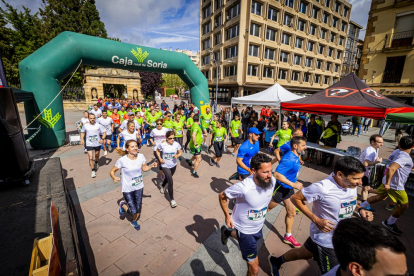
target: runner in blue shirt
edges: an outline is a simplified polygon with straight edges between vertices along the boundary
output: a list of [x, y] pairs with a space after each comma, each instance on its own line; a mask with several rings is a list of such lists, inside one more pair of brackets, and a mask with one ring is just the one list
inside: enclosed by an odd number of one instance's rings
[[301, 163], [300, 156], [306, 151], [306, 138], [302, 137], [293, 137], [290, 143], [291, 147], [291, 151], [287, 152], [282, 158], [275, 172], [275, 177], [277, 181], [273, 195], [273, 201], [269, 204], [269, 208], [272, 209], [283, 201], [286, 211], [286, 234], [284, 235], [283, 242], [289, 244], [296, 248], [301, 247], [301, 244], [295, 240], [295, 239], [291, 234], [294, 221], [294, 217], [296, 212], [296, 208], [290, 200], [290, 198], [294, 193], [294, 188], [300, 190], [303, 188], [303, 184], [297, 181]]
[[[279, 148], [275, 149], [274, 153], [276, 157], [276, 158], [275, 162], [271, 162], [274, 163], [277, 161], [280, 162], [281, 160], [281, 154], [279, 153], [282, 153], [282, 156], [291, 151], [290, 140], [289, 140], [281, 146]], [[294, 130], [292, 134], [292, 137], [303, 137], [303, 132], [298, 128]], [[301, 164], [303, 164], [303, 161], [301, 161]]]

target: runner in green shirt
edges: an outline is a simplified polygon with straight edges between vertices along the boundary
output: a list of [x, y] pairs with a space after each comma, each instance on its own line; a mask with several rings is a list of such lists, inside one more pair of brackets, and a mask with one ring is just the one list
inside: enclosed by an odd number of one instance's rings
[[187, 147], [190, 142], [191, 138], [191, 130], [190, 132], [191, 127], [194, 122], [193, 117], [194, 119], [195, 113], [193, 112], [191, 112], [189, 116], [189, 117], [186, 122], [185, 127], [187, 129], [186, 134], [186, 142], [184, 146], [184, 150], [187, 154]]
[[185, 113], [184, 109], [181, 109], [179, 113], [180, 114], [180, 118], [181, 122], [185, 123], [186, 120]]
[[181, 116], [178, 112], [175, 116], [175, 120], [173, 122], [173, 128], [175, 132], [175, 141], [179, 143], [182, 148], [183, 146], [183, 130], [184, 124], [181, 120]]
[[228, 137], [226, 129], [223, 127], [224, 121], [222, 120], [218, 120], [220, 121], [216, 121], [216, 126], [213, 131], [214, 138], [214, 142], [213, 142], [215, 154], [211, 160], [210, 158], [210, 165], [212, 166], [215, 164], [217, 168], [220, 168], [219, 162], [220, 162], [224, 149], [224, 146], [227, 142]]
[[147, 114], [146, 116], [146, 120], [149, 126], [150, 131], [151, 130], [155, 128], [156, 126], [156, 121], [157, 119], [155, 115], [155, 110], [152, 110], [151, 113]]
[[165, 117], [163, 121], [163, 127], [168, 128], [166, 129], [172, 130], [173, 128], [172, 114], [169, 112], [167, 112]]
[[156, 106], [155, 109], [155, 114], [157, 118], [158, 119], [163, 117], [163, 115], [162, 110], [161, 112], [158, 106]]
[[235, 119], [231, 121], [230, 126], [230, 132], [231, 140], [232, 144], [231, 147], [234, 147], [233, 153], [231, 154], [233, 157], [240, 146], [242, 141], [241, 140], [239, 137], [243, 132], [241, 128], [241, 124], [239, 115], [235, 115], [234, 118]]
[[194, 122], [190, 129], [191, 133], [190, 148], [190, 150], [193, 155], [194, 156], [190, 159], [186, 160], [189, 165], [192, 166], [194, 165], [194, 169], [192, 170], [191, 175], [196, 178], [199, 178], [197, 171], [199, 165], [202, 159], [201, 156], [201, 144], [203, 141], [202, 134], [202, 130], [200, 126], [200, 120], [198, 115], [194, 116]]
[[274, 140], [277, 135], [279, 138], [277, 145], [277, 147], [279, 147], [281, 146], [291, 139], [292, 135], [292, 131], [289, 127], [289, 123], [286, 121], [285, 120], [282, 124], [282, 129], [279, 129], [272, 137], [270, 142], [269, 147], [273, 147], [273, 140]]
[[206, 113], [201, 115], [200, 118], [201, 119], [202, 119], [201, 127], [203, 132], [203, 144], [201, 144], [205, 147], [207, 147], [207, 146], [206, 142], [208, 133], [211, 133], [211, 129], [209, 127], [212, 120], [212, 113], [210, 112], [210, 108], [207, 107], [206, 109]]
[[211, 121], [209, 128], [211, 132], [211, 135], [210, 144], [208, 148], [209, 151], [213, 145], [214, 133], [215, 128], [216, 130], [216, 125], [219, 119], [219, 117], [216, 113], [213, 117], [213, 121]]
[[120, 115], [120, 122], [122, 123], [124, 119], [124, 115], [127, 114], [127, 110], [126, 112], [124, 105], [123, 107], [122, 105], [121, 110], [118, 111], [118, 115]]
[[135, 114], [135, 116], [134, 120], [136, 120], [140, 126], [142, 131], [144, 128], [144, 119], [145, 118], [141, 117], [140, 111], [136, 111]]

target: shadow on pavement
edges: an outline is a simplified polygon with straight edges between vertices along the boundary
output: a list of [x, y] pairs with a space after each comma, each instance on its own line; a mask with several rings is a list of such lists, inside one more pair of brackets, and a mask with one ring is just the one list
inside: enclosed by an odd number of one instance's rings
[[212, 190], [217, 193], [220, 193], [229, 187], [233, 185], [231, 182], [226, 179], [221, 178], [211, 177], [212, 181], [210, 184]]

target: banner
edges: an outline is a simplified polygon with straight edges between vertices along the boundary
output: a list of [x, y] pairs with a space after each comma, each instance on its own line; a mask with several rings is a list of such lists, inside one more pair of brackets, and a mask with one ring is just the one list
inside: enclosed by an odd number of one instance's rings
[[0, 55], [0, 88], [4, 87], [8, 87], [8, 86], [5, 73], [2, 61], [1, 53]]

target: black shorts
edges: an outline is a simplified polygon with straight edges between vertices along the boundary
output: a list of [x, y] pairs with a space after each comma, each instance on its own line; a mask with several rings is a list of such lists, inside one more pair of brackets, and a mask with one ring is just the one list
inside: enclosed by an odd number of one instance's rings
[[235, 145], [240, 144], [242, 143], [242, 142], [240, 138], [238, 137], [232, 137], [231, 140], [232, 144], [237, 144]]
[[317, 244], [309, 237], [306, 241], [305, 240], [304, 246], [307, 250], [313, 254], [313, 259], [317, 262], [319, 267], [322, 274], [323, 275], [327, 273], [328, 271], [334, 267], [339, 264], [334, 249], [324, 247]]
[[257, 247], [257, 243], [260, 239], [262, 236], [262, 231], [261, 229], [258, 233], [252, 234], [245, 234], [241, 232], [236, 229], [236, 233], [238, 238], [239, 246], [242, 254], [242, 258], [246, 261], [250, 262], [254, 260], [257, 256], [258, 254]]
[[101, 146], [93, 147], [85, 146], [86, 150], [89, 151], [100, 151], [101, 150]]
[[217, 157], [222, 157], [222, 156], [224, 149], [224, 143], [222, 142], [214, 142], [213, 144], [216, 158]]
[[143, 188], [138, 190], [130, 192], [123, 192], [123, 195], [125, 200], [132, 215], [139, 213], [141, 213], [142, 205], [143, 192]]
[[285, 200], [290, 198], [294, 193], [294, 189], [293, 188], [291, 189], [286, 188], [279, 184], [276, 184], [273, 194], [273, 199], [276, 203], [280, 203]]
[[190, 152], [195, 156], [201, 155], [201, 147], [195, 148], [197, 147], [191, 148], [190, 146]]
[[[112, 135], [114, 134], [107, 135], [109, 134], [107, 134], [104, 140], [107, 140], [112, 141]], [[101, 139], [103, 139], [102, 136]]]
[[362, 186], [370, 186], [369, 179], [367, 176], [363, 176], [362, 181]]

